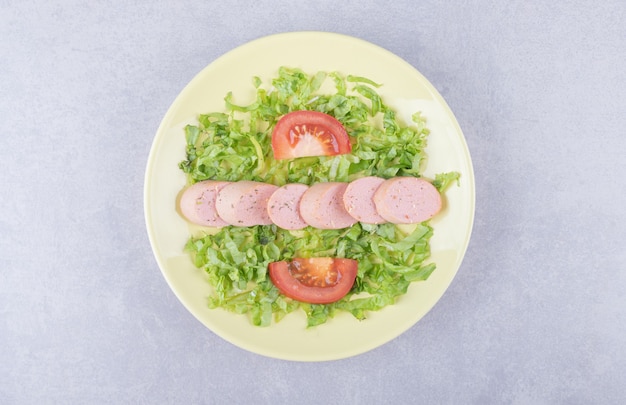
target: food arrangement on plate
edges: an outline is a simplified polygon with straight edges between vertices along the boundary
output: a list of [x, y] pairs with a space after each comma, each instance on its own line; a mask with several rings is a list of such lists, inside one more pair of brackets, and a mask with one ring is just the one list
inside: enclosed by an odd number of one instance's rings
[[410, 123], [403, 122], [376, 91], [381, 85], [368, 78], [336, 72], [310, 72], [283, 66], [268, 83], [254, 76], [250, 85], [256, 101], [245, 105], [236, 104], [232, 92], [225, 95], [225, 111], [201, 113], [196, 124], [185, 126], [186, 157], [178, 166], [187, 175], [187, 185], [182, 185], [178, 211], [189, 222], [197, 225], [185, 247], [197, 267], [206, 271], [212, 289], [208, 306], [247, 315], [253, 325], [268, 326], [296, 310], [305, 311], [308, 327], [325, 323], [338, 312], [348, 312], [361, 321], [371, 312], [395, 303], [407, 290], [411, 283], [426, 280], [436, 268], [436, 263], [430, 261], [430, 239], [434, 232], [428, 221], [438, 214], [445, 202], [445, 190], [459, 179], [459, 172], [439, 173], [431, 179], [422, 177], [428, 133], [427, 118], [415, 110]]

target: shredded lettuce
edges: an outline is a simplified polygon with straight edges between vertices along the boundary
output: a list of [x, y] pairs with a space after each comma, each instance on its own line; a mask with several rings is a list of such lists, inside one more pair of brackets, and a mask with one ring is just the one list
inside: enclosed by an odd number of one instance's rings
[[[308, 74], [297, 68], [280, 67], [277, 76], [265, 87], [261, 79], [254, 77], [255, 101], [247, 105], [235, 104], [231, 92], [225, 96], [225, 111], [199, 115], [197, 124], [185, 127], [186, 157], [178, 166], [187, 174], [189, 184], [208, 179], [232, 181], [251, 180], [281, 185], [294, 182], [308, 184], [332, 181], [348, 181], [370, 175], [388, 178], [396, 176], [420, 176], [428, 131], [425, 118], [418, 112], [413, 115], [411, 124], [402, 123], [391, 108], [386, 105], [375, 89], [382, 85], [367, 78], [331, 72]], [[297, 309], [306, 312], [308, 327], [324, 323], [338, 312], [345, 311], [362, 321], [368, 313], [392, 304], [405, 293], [412, 282], [426, 280], [435, 269], [435, 263], [426, 263], [430, 255], [429, 240], [434, 232], [426, 221], [408, 230], [391, 224], [371, 225], [358, 223], [349, 228], [337, 230], [323, 230], [310, 227], [297, 231], [288, 231], [275, 226], [225, 227], [213, 234], [191, 237], [185, 246], [196, 266], [205, 270], [213, 290], [207, 301], [210, 308], [221, 308], [240, 314], [246, 314], [254, 325], [267, 326]], [[313, 304], [301, 303], [283, 296], [271, 282], [267, 274], [268, 263], [299, 257], [325, 257], [355, 258], [359, 264], [357, 279], [350, 293], [339, 301], [329, 304]], [[353, 149], [351, 154], [328, 157], [310, 157], [287, 160], [274, 160], [271, 148], [271, 131], [278, 119], [286, 113], [298, 110], [313, 110], [330, 114], [342, 122], [352, 140]], [[437, 176], [433, 183], [441, 192], [459, 177], [459, 173], [444, 173]], [[336, 90], [330, 94], [320, 90], [329, 79]]]

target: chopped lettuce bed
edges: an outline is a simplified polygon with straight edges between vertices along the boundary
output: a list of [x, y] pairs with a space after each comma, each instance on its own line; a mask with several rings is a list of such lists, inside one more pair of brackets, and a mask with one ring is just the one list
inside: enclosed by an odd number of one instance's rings
[[[277, 75], [267, 86], [257, 77], [253, 78], [256, 100], [248, 105], [235, 104], [231, 92], [225, 96], [225, 111], [199, 115], [197, 125], [186, 126], [186, 159], [178, 165], [187, 175], [189, 184], [208, 179], [232, 181], [251, 180], [281, 185], [288, 183], [310, 184], [333, 181], [349, 181], [369, 175], [387, 178], [398, 176], [418, 176], [425, 157], [424, 150], [429, 132], [423, 117], [417, 111], [408, 125], [399, 122], [394, 111], [386, 105], [375, 90], [381, 85], [363, 77], [320, 72], [310, 75], [297, 68], [281, 67]], [[308, 227], [299, 231], [288, 231], [275, 226], [223, 227], [215, 233], [192, 237], [185, 246], [196, 266], [205, 270], [214, 291], [207, 301], [210, 308], [221, 308], [240, 314], [246, 314], [254, 325], [267, 326], [297, 309], [305, 311], [309, 327], [321, 324], [341, 311], [349, 312], [359, 320], [366, 319], [367, 313], [395, 303], [399, 296], [405, 294], [411, 282], [426, 280], [435, 269], [435, 263], [425, 263], [430, 256], [429, 241], [434, 231], [426, 222], [409, 228], [389, 224], [371, 225], [358, 223], [349, 228], [337, 230], [324, 230]], [[359, 264], [357, 279], [350, 293], [338, 302], [327, 304], [310, 304], [298, 302], [283, 296], [269, 280], [267, 269], [270, 262], [299, 257], [324, 257], [354, 258]], [[271, 144], [271, 130], [282, 115], [295, 110], [314, 110], [332, 115], [344, 125], [351, 138], [353, 150], [351, 154], [280, 160], [273, 159]], [[459, 173], [453, 172], [438, 174], [432, 183], [442, 192], [459, 178]], [[334, 91], [320, 91], [330, 81]]]

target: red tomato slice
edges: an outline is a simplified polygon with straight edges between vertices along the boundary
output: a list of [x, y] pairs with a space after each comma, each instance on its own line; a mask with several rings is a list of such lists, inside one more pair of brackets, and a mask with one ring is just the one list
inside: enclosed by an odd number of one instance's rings
[[275, 127], [272, 134], [272, 147], [275, 159], [285, 159], [310, 156], [328, 156], [351, 153], [351, 146], [348, 134], [342, 124], [332, 116], [321, 112], [304, 110], [291, 112], [280, 118]]
[[337, 301], [346, 295], [352, 287], [356, 278], [358, 267], [358, 261], [350, 259], [326, 257], [322, 258], [295, 258], [291, 261], [281, 261], [269, 263], [269, 273], [271, 281], [284, 295], [298, 301], [319, 304], [324, 304]]

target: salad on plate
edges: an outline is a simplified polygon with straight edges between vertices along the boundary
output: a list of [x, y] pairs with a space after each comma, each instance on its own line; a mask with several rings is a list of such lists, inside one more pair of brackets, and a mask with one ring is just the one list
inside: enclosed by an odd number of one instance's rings
[[440, 173], [430, 180], [421, 176], [427, 160], [425, 149], [429, 132], [426, 120], [417, 110], [409, 123], [402, 122], [376, 91], [382, 85], [367, 78], [334, 72], [307, 73], [300, 69], [282, 66], [268, 84], [255, 76], [250, 84], [256, 99], [250, 104], [239, 104], [232, 93], [225, 94], [225, 110], [197, 116], [197, 123], [185, 127], [186, 155], [178, 167], [187, 175], [187, 184], [182, 186], [179, 211], [190, 224], [190, 237], [185, 246], [194, 264], [209, 275], [208, 306], [247, 315], [253, 325], [268, 326], [295, 311], [305, 311], [308, 327], [324, 324], [338, 312], [348, 312], [361, 321], [369, 313], [393, 304], [406, 292], [411, 283], [426, 280], [437, 266], [430, 261], [429, 241], [434, 231], [429, 222], [445, 202], [445, 189], [459, 179], [459, 172]]

